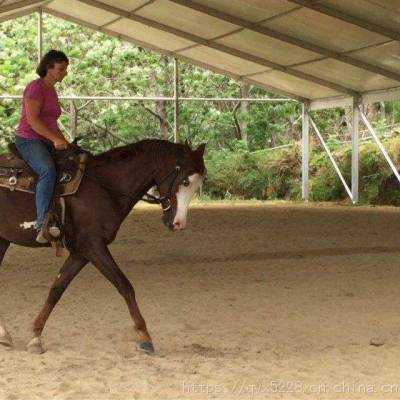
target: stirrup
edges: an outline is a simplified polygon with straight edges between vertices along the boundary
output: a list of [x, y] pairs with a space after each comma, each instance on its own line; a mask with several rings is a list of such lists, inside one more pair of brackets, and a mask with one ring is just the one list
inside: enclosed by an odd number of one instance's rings
[[43, 232], [43, 228], [41, 228], [38, 232], [37, 236], [35, 240], [36, 240], [36, 242], [43, 244], [48, 243], [48, 241], [45, 237]]
[[49, 235], [53, 238], [58, 238], [60, 236], [61, 232], [60, 228], [57, 226], [55, 225], [48, 227], [48, 231]]
[[[53, 225], [48, 227], [48, 233], [50, 237], [50, 241], [52, 239], [57, 239], [61, 234], [61, 232], [58, 226]], [[44, 231], [44, 227], [42, 226], [40, 230], [39, 230], [36, 238], [36, 242], [43, 244], [48, 243], [49, 241], [45, 236]]]

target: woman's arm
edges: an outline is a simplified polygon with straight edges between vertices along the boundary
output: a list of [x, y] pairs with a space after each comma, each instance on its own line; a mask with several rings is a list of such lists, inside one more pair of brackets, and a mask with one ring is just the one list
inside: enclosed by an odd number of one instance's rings
[[28, 123], [38, 134], [44, 137], [53, 142], [56, 149], [62, 149], [66, 147], [68, 143], [63, 136], [58, 130], [54, 132], [48, 129], [46, 125], [41, 121], [39, 117], [41, 106], [39, 101], [28, 98], [24, 100], [24, 104]]

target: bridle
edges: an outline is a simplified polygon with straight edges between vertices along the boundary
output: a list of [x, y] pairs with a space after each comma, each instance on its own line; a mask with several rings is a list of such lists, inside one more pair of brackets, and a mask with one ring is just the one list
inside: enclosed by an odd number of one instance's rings
[[[171, 192], [177, 178], [182, 168], [178, 164], [173, 170], [162, 179], [160, 183], [156, 185], [159, 193], [160, 192], [159, 187], [172, 175], [174, 175], [169, 186], [168, 193], [164, 196], [155, 196], [147, 192], [141, 199], [141, 200], [151, 204], [161, 204], [163, 212], [168, 211], [171, 207], [171, 202], [172, 196]], [[184, 179], [182, 183], [185, 187], [190, 185], [189, 179]], [[168, 202], [166, 207], [163, 206], [162, 202], [166, 200]], [[204, 181], [208, 180], [206, 174], [203, 178]]]
[[[141, 200], [151, 204], [161, 204], [163, 212], [168, 211], [171, 207], [171, 203], [172, 195], [171, 193], [177, 178], [181, 170], [181, 165], [176, 165], [174, 169], [170, 172], [162, 179], [160, 183], [156, 184], [159, 193], [160, 191], [160, 187], [163, 183], [169, 179], [172, 174], [173, 178], [171, 181], [167, 194], [163, 196], [155, 196], [147, 192], [141, 199]], [[167, 201], [167, 205], [164, 208], [163, 201]], [[186, 185], [186, 181], [184, 181], [184, 185]]]
[[[160, 187], [168, 180], [172, 177], [167, 193], [163, 196], [155, 196], [147, 192], [144, 196], [142, 196], [141, 200], [151, 204], [160, 204], [164, 213], [170, 210], [172, 206], [172, 190], [179, 175], [182, 169], [183, 155], [180, 153], [178, 153], [177, 158], [177, 163], [173, 170], [171, 171], [157, 183], [156, 181], [156, 186], [159, 193], [160, 193]], [[189, 186], [189, 181], [185, 179], [183, 183], [185, 186]], [[166, 202], [168, 205], [164, 206], [163, 202]]]

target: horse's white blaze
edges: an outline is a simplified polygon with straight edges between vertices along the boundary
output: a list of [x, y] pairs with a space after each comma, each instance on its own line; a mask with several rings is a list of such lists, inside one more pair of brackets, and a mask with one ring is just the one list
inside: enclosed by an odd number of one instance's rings
[[180, 185], [177, 194], [176, 192], [177, 202], [177, 211], [173, 223], [175, 229], [184, 229], [186, 225], [186, 221], [188, 209], [191, 200], [195, 192], [199, 187], [203, 179], [201, 175], [196, 173], [188, 177], [189, 186]]

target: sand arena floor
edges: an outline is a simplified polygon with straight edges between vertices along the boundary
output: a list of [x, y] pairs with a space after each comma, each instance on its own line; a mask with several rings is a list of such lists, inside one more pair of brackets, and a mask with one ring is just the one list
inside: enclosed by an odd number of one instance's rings
[[30, 328], [62, 263], [49, 248], [41, 251], [11, 246], [0, 272], [0, 310], [16, 345], [10, 350], [0, 349], [0, 400], [35, 399], [265, 399], [400, 399], [400, 211], [395, 208], [373, 208], [318, 205], [237, 205], [195, 206], [191, 209], [188, 228], [185, 232], [170, 233], [161, 224], [158, 208], [140, 207], [127, 219], [111, 249], [118, 263], [133, 283], [156, 348], [155, 356], [148, 356], [136, 351], [131, 320], [124, 302], [115, 289], [89, 264], [68, 289], [49, 320], [43, 335], [46, 353], [40, 356], [27, 353], [24, 348], [31, 336]]

